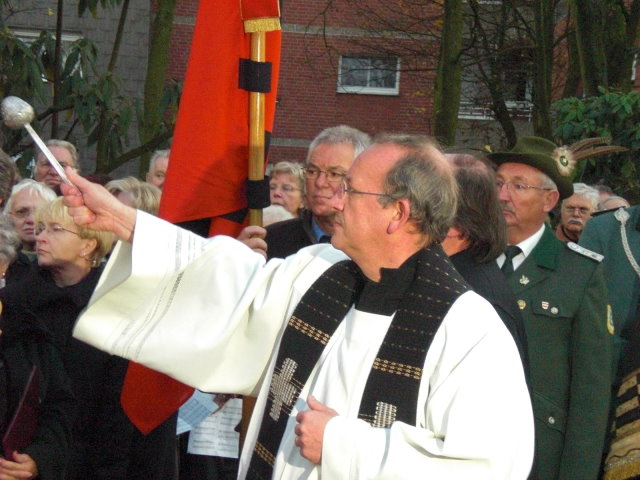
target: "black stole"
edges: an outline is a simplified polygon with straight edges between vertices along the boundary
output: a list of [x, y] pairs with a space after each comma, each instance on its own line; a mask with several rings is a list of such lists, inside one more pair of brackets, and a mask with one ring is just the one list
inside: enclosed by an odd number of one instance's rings
[[[375, 427], [387, 428], [396, 420], [415, 426], [418, 394], [425, 358], [434, 335], [453, 302], [469, 288], [438, 244], [418, 252], [413, 279], [405, 292], [372, 366], [361, 401], [359, 417]], [[353, 261], [348, 260], [335, 264], [316, 280], [299, 302], [284, 331], [270, 385], [270, 389], [257, 440], [247, 474], [248, 479], [271, 479], [276, 454], [294, 404], [328, 341], [357, 299], [366, 280]]]

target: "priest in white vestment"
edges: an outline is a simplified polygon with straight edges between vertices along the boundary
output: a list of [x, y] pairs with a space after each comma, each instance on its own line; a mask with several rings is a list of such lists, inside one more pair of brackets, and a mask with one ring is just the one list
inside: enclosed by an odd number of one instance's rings
[[[153, 217], [113, 202], [101, 189], [68, 172], [77, 188], [62, 187], [75, 222], [94, 228], [111, 230], [123, 239], [114, 252], [85, 313], [79, 319], [74, 336], [95, 346], [168, 374], [203, 391], [250, 394], [258, 397], [241, 457], [240, 478], [259, 478], [252, 468], [257, 455], [269, 459], [271, 478], [280, 479], [526, 479], [532, 463], [534, 438], [531, 405], [519, 355], [513, 339], [491, 306], [459, 280], [436, 244], [446, 232], [455, 212], [456, 183], [443, 155], [425, 137], [389, 136], [380, 138], [356, 159], [343, 182], [336, 184], [334, 197], [325, 199], [337, 210], [336, 227], [332, 245], [313, 245], [284, 260], [275, 259], [265, 264], [263, 257], [230, 237], [203, 239]], [[419, 368], [405, 366], [408, 372], [419, 372], [408, 422], [394, 419], [394, 400], [411, 395], [411, 388], [398, 392], [370, 380], [376, 371], [388, 371], [380, 357], [400, 316], [413, 320], [434, 317], [439, 298], [421, 298], [416, 282], [456, 290], [442, 315], [431, 322], [434, 328]], [[319, 318], [332, 309], [330, 294], [323, 300], [322, 280], [347, 258], [355, 261], [354, 278], [362, 277], [352, 303], [347, 302], [334, 331], [324, 337], [296, 316], [308, 301]], [[298, 328], [320, 338], [323, 344], [302, 383], [294, 379], [299, 360], [278, 360], [278, 352], [286, 351], [289, 332]], [[282, 420], [283, 431], [272, 456], [261, 447], [261, 422]], [[379, 390], [392, 400], [376, 403], [375, 419], [362, 414], [365, 397]], [[407, 308], [417, 301], [435, 309]], [[400, 333], [408, 339], [419, 333]]]

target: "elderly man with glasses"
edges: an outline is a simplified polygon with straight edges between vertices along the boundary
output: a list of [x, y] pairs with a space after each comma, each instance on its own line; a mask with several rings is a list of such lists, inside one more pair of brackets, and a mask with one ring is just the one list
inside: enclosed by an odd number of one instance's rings
[[560, 209], [560, 222], [557, 226], [555, 231], [557, 238], [564, 242], [578, 242], [581, 234], [590, 218], [597, 208], [599, 196], [596, 189], [583, 183], [573, 183], [574, 194], [562, 201]]
[[603, 257], [571, 242], [565, 244], [557, 239], [551, 227], [545, 224], [546, 217], [560, 199], [570, 198], [573, 193], [572, 176], [576, 163], [571, 151], [542, 138], [522, 137], [510, 151], [490, 154], [489, 159], [498, 164], [496, 180], [503, 212], [507, 226], [508, 245], [506, 251], [497, 259], [515, 296], [523, 317], [529, 350], [530, 373], [536, 432], [536, 451], [534, 464], [540, 480], [595, 480], [599, 473], [609, 410], [612, 367], [612, 326], [601, 262]]
[[527, 478], [533, 455], [533, 420], [530, 400], [517, 347], [495, 310], [463, 281], [440, 246], [456, 212], [457, 188], [450, 166], [432, 140], [420, 136], [396, 135], [380, 137], [355, 160], [326, 202], [335, 214], [332, 245], [312, 245], [289, 257], [267, 261], [232, 238], [221, 236], [206, 240], [115, 202], [103, 190], [72, 174], [71, 179], [79, 189], [62, 186], [76, 221], [92, 228], [108, 228], [129, 242], [117, 247], [88, 309], [78, 321], [75, 334], [79, 339], [160, 370], [202, 390], [259, 394], [241, 457], [240, 479], [410, 479], [414, 478], [520, 480]]
[[267, 252], [268, 258], [283, 258], [307, 246], [318, 243], [327, 243], [333, 234], [335, 213], [331, 206], [331, 199], [344, 178], [355, 157], [369, 145], [370, 139], [368, 135], [354, 128], [343, 125], [324, 129], [310, 144], [303, 170], [305, 185], [305, 198], [307, 210], [304, 210], [298, 218], [276, 223], [268, 226], [266, 240], [268, 247]]

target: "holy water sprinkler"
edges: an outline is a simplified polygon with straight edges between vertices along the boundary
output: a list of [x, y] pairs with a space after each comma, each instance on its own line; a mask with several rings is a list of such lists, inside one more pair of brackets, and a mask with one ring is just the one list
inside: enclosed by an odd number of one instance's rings
[[24, 127], [55, 170], [64, 182], [69, 185], [73, 185], [67, 176], [63, 168], [30, 124], [35, 116], [32, 106], [20, 98], [15, 96], [9, 96], [4, 98], [0, 105], [0, 111], [3, 121], [9, 128], [16, 129]]

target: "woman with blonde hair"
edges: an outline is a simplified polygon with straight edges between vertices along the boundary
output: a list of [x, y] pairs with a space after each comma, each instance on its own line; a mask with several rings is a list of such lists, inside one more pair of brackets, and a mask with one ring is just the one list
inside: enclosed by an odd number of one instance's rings
[[113, 180], [107, 183], [104, 187], [124, 204], [151, 214], [157, 216], [159, 208], [161, 194], [161, 190], [156, 186], [150, 183], [141, 181], [134, 177], [130, 176], [122, 179]]
[[270, 187], [270, 200], [272, 205], [281, 205], [295, 217], [299, 217], [301, 212], [304, 208], [304, 198], [305, 194], [304, 189], [305, 185], [302, 167], [300, 164], [282, 161], [276, 164], [271, 171], [269, 183]]
[[[77, 414], [72, 423], [72, 443], [69, 449], [70, 457], [66, 470], [65, 480], [94, 479], [126, 479], [129, 462], [129, 447], [134, 427], [123, 412], [120, 403], [120, 393], [128, 362], [123, 359], [111, 356], [73, 338], [72, 330], [79, 313], [87, 304], [99, 278], [105, 256], [110, 252], [114, 239], [110, 233], [95, 231], [76, 226], [63, 203], [63, 198], [59, 198], [40, 207], [36, 212], [36, 239], [37, 267], [29, 276], [0, 290], [0, 299], [4, 308], [3, 314], [18, 322], [23, 317], [30, 315], [36, 318], [50, 333], [59, 352], [73, 392], [77, 400]], [[13, 458], [0, 461], [0, 467], [18, 469], [23, 467], [32, 473], [40, 471], [38, 463], [46, 464], [50, 458], [27, 458], [19, 451]]]

